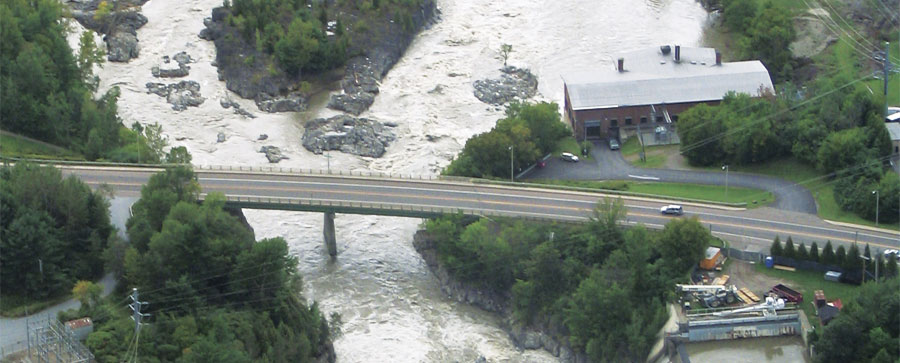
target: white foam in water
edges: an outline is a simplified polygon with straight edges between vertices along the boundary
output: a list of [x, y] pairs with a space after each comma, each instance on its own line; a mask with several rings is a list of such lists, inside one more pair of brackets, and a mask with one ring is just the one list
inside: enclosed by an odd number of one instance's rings
[[[457, 154], [470, 136], [489, 130], [504, 112], [477, 100], [473, 95], [473, 81], [498, 76], [502, 63], [498, 55], [502, 43], [513, 45], [508, 64], [531, 69], [540, 82], [538, 100], [562, 102], [562, 74], [573, 70], [612, 66], [613, 53], [666, 44], [697, 45], [706, 14], [694, 0], [572, 0], [546, 3], [527, 0], [490, 1], [474, 0], [438, 1], [442, 20], [418, 36], [404, 56], [381, 83], [381, 91], [371, 109], [361, 116], [399, 124], [394, 130], [398, 138], [378, 160], [331, 151], [331, 170], [377, 171], [418, 175], [435, 175]], [[338, 312], [343, 316], [344, 334], [334, 343], [339, 359], [344, 362], [473, 361], [482, 355], [492, 362], [543, 362], [553, 358], [544, 351], [517, 351], [493, 314], [447, 299], [410, 242], [421, 220], [405, 218], [341, 215], [335, 217], [339, 255], [337, 262], [330, 263], [322, 239], [322, 214], [248, 210], [244, 211], [259, 238], [283, 236], [300, 259], [306, 298], [317, 300], [325, 313]], [[214, 44], [197, 37], [213, 7], [221, 6], [222, 0], [150, 0], [142, 9], [149, 22], [138, 31], [141, 56], [128, 63], [105, 63], [99, 71], [102, 91], [116, 84], [122, 91], [118, 109], [125, 124], [160, 122], [172, 146], [187, 146], [196, 164], [269, 166], [264, 154], [257, 152], [262, 145], [278, 146], [289, 159], [279, 162], [278, 167], [326, 169], [326, 157], [312, 154], [301, 146], [301, 115], [288, 113], [270, 114], [259, 111], [252, 100], [245, 100], [226, 90], [211, 63], [215, 58]], [[177, 113], [162, 97], [146, 93], [146, 82], [174, 83], [183, 79], [199, 82], [205, 103]], [[187, 78], [154, 79], [149, 69], [182, 50], [195, 59]], [[221, 98], [230, 97], [259, 118], [246, 119], [219, 105]], [[335, 115], [320, 105], [303, 118]], [[220, 131], [228, 137], [224, 143], [215, 142]], [[440, 84], [443, 93], [427, 93]], [[263, 132], [270, 137], [265, 141], [256, 141]], [[75, 25], [74, 45], [81, 28]]]

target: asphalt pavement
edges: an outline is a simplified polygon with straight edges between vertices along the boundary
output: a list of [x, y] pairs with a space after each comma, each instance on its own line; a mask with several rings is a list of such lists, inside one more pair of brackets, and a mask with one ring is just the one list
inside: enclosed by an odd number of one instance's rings
[[[725, 172], [695, 171], [646, 168], [635, 167], [625, 161], [619, 150], [610, 150], [606, 140], [596, 141], [591, 152], [592, 160], [583, 160], [575, 163], [563, 161], [558, 158], [549, 158], [544, 168], [535, 168], [520, 179], [558, 179], [581, 180], [621, 180], [669, 182], [720, 185], [724, 186], [726, 182]], [[729, 172], [727, 178], [728, 186], [762, 189], [773, 193], [776, 199], [770, 206], [777, 209], [812, 214], [817, 214], [816, 202], [809, 190], [792, 182], [772, 177], [743, 173]]]

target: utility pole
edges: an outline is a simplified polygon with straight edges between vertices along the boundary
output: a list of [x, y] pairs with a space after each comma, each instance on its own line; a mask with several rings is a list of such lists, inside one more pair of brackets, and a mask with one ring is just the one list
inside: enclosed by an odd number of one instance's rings
[[884, 117], [888, 117], [888, 83], [889, 71], [891, 67], [890, 60], [889, 42], [885, 41], [884, 44], [884, 56], [882, 61], [883, 65], [883, 83], [884, 105]]
[[150, 316], [151, 314], [140, 313], [142, 307], [149, 304], [148, 302], [143, 302], [139, 301], [138, 296], [138, 289], [134, 287], [131, 297], [132, 303], [128, 305], [133, 311], [132, 319], [134, 320], [135, 324], [135, 334], [137, 335], [140, 329], [141, 323], [142, 318]]
[[331, 160], [330, 151], [328, 150], [326, 150], [326, 152], [325, 156], [327, 160], [327, 166], [328, 174], [330, 174], [330, 158]]
[[727, 200], [728, 190], [728, 174], [729, 166], [727, 165], [723, 165], [722, 169], [726, 170], [725, 171], [725, 197]]
[[644, 145], [640, 123], [638, 123], [638, 132], [639, 140], [641, 144], [641, 148], [640, 159], [642, 162], [646, 162], [645, 150]]
[[514, 183], [514, 146], [512, 145], [508, 148], [510, 151], [510, 168], [511, 172], [510, 181]]
[[875, 220], [876, 226], [878, 226], [879, 218], [879, 202], [880, 196], [878, 190], [875, 190], [871, 193], [874, 194], [876, 197], [876, 211]]

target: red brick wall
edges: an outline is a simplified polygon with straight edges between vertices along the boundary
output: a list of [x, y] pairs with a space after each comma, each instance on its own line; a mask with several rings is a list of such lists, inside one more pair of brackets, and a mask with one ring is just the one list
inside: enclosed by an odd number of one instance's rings
[[[655, 119], [651, 118], [651, 106], [631, 106], [603, 109], [599, 109], [581, 110], [572, 112], [567, 92], [566, 93], [566, 116], [573, 128], [574, 134], [579, 141], [584, 139], [584, 121], [601, 121], [601, 127], [602, 137], [608, 137], [607, 132], [610, 126], [610, 121], [614, 119], [618, 121], [618, 127], [622, 128], [638, 126], [641, 117], [647, 117], [648, 121], [644, 126], [655, 127], [656, 125]], [[662, 109], [667, 110], [670, 116], [675, 116], [700, 103], [705, 103], [709, 105], [716, 105], [721, 101], [711, 101], [709, 102], [701, 102], [687, 103], [656, 105], [657, 116], [663, 116]], [[632, 117], [632, 125], [626, 125], [626, 117]]]

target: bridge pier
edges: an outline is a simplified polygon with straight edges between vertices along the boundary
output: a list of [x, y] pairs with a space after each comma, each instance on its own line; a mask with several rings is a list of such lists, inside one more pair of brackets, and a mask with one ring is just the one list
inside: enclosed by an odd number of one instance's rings
[[336, 257], [337, 253], [335, 232], [334, 221], [334, 212], [324, 212], [324, 221], [323, 232], [325, 244], [327, 248], [328, 252], [331, 257]]

